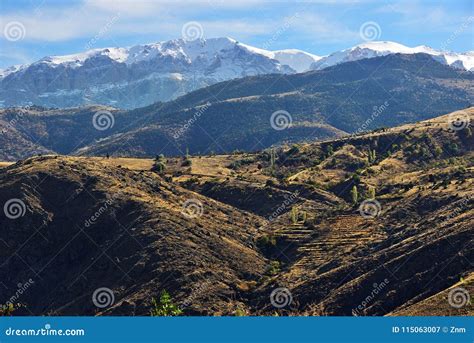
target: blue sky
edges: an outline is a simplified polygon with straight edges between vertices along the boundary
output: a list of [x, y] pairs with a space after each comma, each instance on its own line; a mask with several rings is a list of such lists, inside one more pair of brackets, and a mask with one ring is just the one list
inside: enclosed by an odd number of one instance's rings
[[472, 0], [444, 1], [316, 1], [209, 0], [195, 1], [109, 0], [0, 0], [0, 69], [15, 64], [29, 63], [48, 55], [58, 55], [80, 52], [90, 48], [114, 46], [128, 46], [182, 37], [182, 27], [189, 22], [199, 22], [204, 38], [228, 36], [247, 44], [271, 50], [296, 48], [319, 55], [323, 55], [364, 42], [360, 34], [360, 27], [369, 21], [375, 23], [377, 39], [395, 41], [408, 46], [427, 45], [436, 48], [461, 52], [474, 49], [474, 13]]

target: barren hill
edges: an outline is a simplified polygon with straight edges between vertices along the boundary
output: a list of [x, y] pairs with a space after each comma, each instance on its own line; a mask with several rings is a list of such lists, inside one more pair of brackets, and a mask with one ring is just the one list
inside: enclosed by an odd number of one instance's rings
[[[472, 293], [474, 205], [474, 140], [470, 123], [474, 122], [474, 107], [426, 121], [334, 140], [269, 149], [256, 153], [178, 158], [162, 157], [158, 160], [49, 156], [31, 158], [0, 169], [0, 205], [16, 198], [19, 212], [4, 212], [0, 218], [0, 304], [14, 295], [19, 283], [35, 281], [18, 300], [18, 314], [109, 314], [147, 315], [161, 292], [166, 289], [185, 314], [220, 315], [439, 315], [473, 315], [472, 303], [466, 300], [460, 307], [453, 306], [452, 288]], [[105, 308], [98, 308], [93, 301], [94, 292], [105, 287], [113, 292], [114, 302]]]

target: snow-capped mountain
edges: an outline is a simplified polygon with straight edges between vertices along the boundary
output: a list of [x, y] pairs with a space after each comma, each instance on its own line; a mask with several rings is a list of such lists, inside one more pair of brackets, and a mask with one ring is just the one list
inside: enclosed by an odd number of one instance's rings
[[215, 38], [186, 41], [181, 39], [123, 48], [96, 49], [77, 54], [61, 56], [49, 56], [29, 65], [14, 66], [0, 72], [0, 106], [14, 106], [32, 103], [45, 106], [58, 107], [78, 106], [93, 103], [129, 108], [141, 107], [159, 101], [168, 101], [193, 90], [222, 81], [245, 76], [275, 73], [294, 73], [308, 70], [311, 64], [319, 59], [318, 56], [295, 50], [268, 51], [246, 45], [229, 38]]
[[431, 55], [440, 62], [459, 69], [474, 70], [474, 52], [460, 53], [439, 51], [425, 46], [410, 48], [394, 42], [369, 42], [322, 57], [294, 49], [272, 51], [261, 49], [244, 44], [230, 38], [214, 38], [189, 41], [180, 39], [129, 47], [95, 49], [76, 54], [60, 56], [49, 56], [31, 64], [14, 66], [0, 71], [0, 107], [20, 106], [30, 104], [40, 105], [48, 107], [68, 107], [95, 104], [108, 105], [126, 109], [146, 106], [155, 102], [172, 100], [193, 90], [219, 82], [246, 76], [276, 73], [290, 74], [321, 69], [341, 63], [391, 54], [400, 53], [406, 54], [423, 53]]
[[433, 56], [440, 62], [458, 69], [462, 69], [474, 71], [474, 52], [459, 53], [436, 50], [424, 45], [411, 48], [398, 43], [387, 41], [374, 41], [357, 45], [351, 48], [335, 52], [327, 56], [321, 58], [312, 64], [310, 68], [314, 70], [319, 70], [327, 67], [346, 62], [354, 61], [362, 59], [399, 53], [406, 54], [425, 53]]
[[310, 70], [311, 65], [316, 62], [320, 60], [322, 57], [301, 50], [295, 49], [288, 49], [272, 51], [265, 50], [257, 48], [244, 44], [240, 44], [240, 45], [253, 52], [267, 57], [279, 61], [281, 65], [286, 65], [290, 67], [298, 73], [304, 72]]

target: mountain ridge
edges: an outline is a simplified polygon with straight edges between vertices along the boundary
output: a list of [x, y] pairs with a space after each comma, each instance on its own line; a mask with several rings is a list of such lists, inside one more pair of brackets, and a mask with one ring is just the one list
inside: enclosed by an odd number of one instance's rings
[[[193, 154], [209, 152], [226, 153], [236, 150], [250, 151], [288, 142], [329, 139], [356, 132], [361, 128], [368, 130], [422, 120], [444, 113], [468, 107], [474, 102], [473, 74], [462, 72], [439, 63], [427, 54], [391, 55], [344, 63], [317, 71], [282, 76], [277, 74], [249, 77], [220, 83], [194, 91], [173, 101], [153, 105], [129, 111], [100, 107], [92, 107], [71, 109], [35, 110], [7, 109], [0, 111], [0, 120], [13, 125], [4, 127], [7, 132], [11, 129], [46, 149], [64, 154], [134, 156], [183, 155], [187, 148]], [[1, 157], [10, 160], [29, 156], [21, 144], [15, 148], [0, 149]], [[94, 125], [94, 114], [106, 111], [114, 124], [104, 130], [98, 130]], [[274, 113], [285, 116], [289, 126], [280, 128], [271, 119]]]
[[411, 48], [395, 42], [387, 41], [371, 41], [356, 45], [356, 46], [338, 51], [325, 56], [313, 63], [310, 68], [316, 70], [321, 69], [338, 64], [351, 61], [355, 61], [366, 58], [371, 58], [399, 53], [408, 54], [424, 53], [435, 57], [440, 63], [452, 66], [459, 69], [470, 71], [474, 71], [474, 55], [472, 51], [468, 51], [463, 53], [457, 53], [449, 51], [437, 50], [425, 45], [422, 45]]
[[474, 63], [474, 55], [470, 52], [460, 54], [440, 51], [421, 46], [412, 49], [394, 42], [369, 42], [325, 56], [318, 56], [298, 49], [288, 49], [271, 51], [253, 47], [230, 38], [220, 38], [200, 39], [193, 41], [178, 39], [123, 48], [122, 47], [93, 49], [77, 54], [58, 56], [47, 56], [31, 64], [10, 67], [0, 72], [0, 107], [29, 105], [33, 104], [50, 107], [68, 107], [92, 104], [99, 104], [128, 109], [146, 106], [159, 101], [166, 101], [174, 99], [196, 89], [224, 81], [247, 76], [277, 73], [283, 75], [322, 69], [342, 63], [398, 53], [412, 54], [422, 52], [435, 56], [439, 62], [460, 69], [472, 70]]

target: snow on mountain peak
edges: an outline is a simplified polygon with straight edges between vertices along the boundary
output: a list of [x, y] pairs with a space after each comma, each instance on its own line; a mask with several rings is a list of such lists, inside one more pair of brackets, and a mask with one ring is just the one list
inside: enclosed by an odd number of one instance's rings
[[474, 66], [474, 58], [467, 53], [458, 53], [436, 50], [430, 47], [423, 45], [412, 48], [395, 42], [387, 41], [373, 41], [360, 44], [350, 48], [335, 52], [322, 58], [311, 66], [311, 69], [323, 69], [327, 67], [346, 62], [359, 60], [365, 58], [370, 58], [398, 53], [405, 54], [425, 53], [437, 57], [437, 60], [448, 65], [459, 68], [463, 68], [467, 70], [472, 70]]
[[[140, 107], [158, 101], [168, 101], [200, 87], [239, 77], [272, 73], [292, 73], [324, 68], [341, 63], [397, 53], [409, 54], [420, 53], [430, 54], [438, 61], [456, 68], [474, 70], [474, 52], [459, 53], [439, 51], [423, 45], [411, 48], [398, 43], [386, 41], [375, 41], [363, 43], [322, 57], [295, 49], [290, 49], [270, 51], [244, 44], [228, 37], [200, 39], [191, 41], [177, 39], [123, 48], [115, 47], [94, 49], [75, 54], [45, 57], [38, 61], [28, 65], [14, 66], [0, 71], [0, 90], [5, 91], [7, 95], [4, 101], [5, 105], [20, 105], [32, 98], [44, 105], [60, 107], [75, 106], [91, 102], [110, 104], [126, 108]], [[25, 85], [32, 80], [38, 81], [33, 92], [25, 97]], [[125, 97], [121, 99], [113, 94], [126, 94], [137, 90], [136, 96]], [[75, 70], [70, 73], [63, 73], [64, 69]]]
[[[241, 43], [228, 37], [206, 39], [202, 38], [191, 41], [187, 41], [182, 39], [177, 39], [141, 45], [137, 45], [126, 48], [114, 47], [94, 49], [75, 54], [47, 56], [32, 64], [32, 65], [45, 64], [51, 67], [63, 66], [71, 68], [77, 68], [83, 66], [88, 59], [104, 56], [109, 58], [115, 62], [128, 64], [138, 63], [151, 60], [159, 56], [168, 56], [174, 59], [180, 59], [187, 60], [189, 64], [199, 58], [210, 60], [224, 51], [236, 48], [243, 49], [252, 54], [260, 55], [277, 61], [283, 66], [285, 64], [297, 72], [307, 71], [312, 63], [318, 61], [321, 57], [296, 49], [292, 49], [272, 51], [262, 49]], [[9, 74], [19, 70], [11, 67], [0, 72], [0, 77], [4, 77]], [[29, 67], [26, 65], [21, 68]]]
[[90, 58], [102, 56], [106, 56], [113, 60], [117, 62], [124, 62], [128, 56], [128, 52], [126, 48], [104, 48], [102, 49], [95, 49], [86, 51], [86, 52], [74, 54], [49, 56], [43, 58], [32, 64], [35, 65], [42, 64], [46, 64], [51, 67], [56, 67], [61, 65], [66, 67], [75, 68], [82, 66], [86, 60]]

